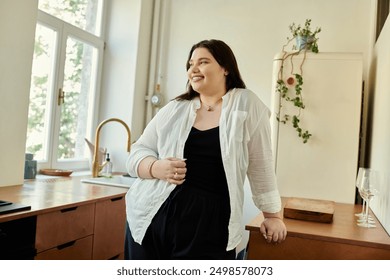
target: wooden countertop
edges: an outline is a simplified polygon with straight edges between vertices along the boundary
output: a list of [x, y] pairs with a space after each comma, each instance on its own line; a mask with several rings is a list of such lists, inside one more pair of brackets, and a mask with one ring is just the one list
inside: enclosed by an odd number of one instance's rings
[[61, 177], [41, 176], [34, 180], [25, 180], [24, 184], [20, 185], [4, 187], [0, 187], [0, 200], [3, 200], [21, 204], [31, 206], [31, 210], [17, 212], [5, 214], [0, 214], [0, 222], [5, 222], [11, 220], [27, 217], [55, 210], [98, 201], [110, 198], [119, 197], [126, 193], [128, 189], [124, 188], [83, 183], [80, 182], [81, 179], [91, 177], [90, 175], [80, 176], [72, 176], [66, 177]]
[[[283, 219], [286, 225], [288, 233], [287, 237], [292, 236], [318, 240], [371, 247], [382, 248], [390, 250], [390, 236], [384, 229], [373, 213], [371, 213], [376, 222], [377, 228], [363, 228], [356, 225], [356, 217], [354, 214], [361, 211], [361, 206], [359, 205], [336, 203], [334, 215], [332, 224], [298, 220], [286, 218]], [[245, 226], [248, 231], [259, 231], [260, 225], [264, 218], [261, 213]], [[283, 209], [286, 202], [287, 198], [283, 198], [282, 201]]]

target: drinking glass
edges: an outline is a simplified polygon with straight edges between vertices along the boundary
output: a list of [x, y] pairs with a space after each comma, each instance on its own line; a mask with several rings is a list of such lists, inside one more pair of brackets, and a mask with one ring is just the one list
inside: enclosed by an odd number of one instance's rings
[[361, 192], [362, 192], [362, 189], [360, 188], [362, 184], [364, 179], [364, 175], [367, 169], [368, 168], [359, 168], [358, 175], [356, 181], [356, 186], [358, 189], [359, 193], [362, 198], [363, 202], [362, 203], [362, 208], [360, 212], [355, 214], [358, 218], [358, 223], [365, 222], [368, 217], [368, 221], [371, 223], [375, 223], [374, 220], [370, 214], [369, 213], [367, 218], [366, 216], [366, 200], [363, 196]]
[[[358, 188], [359, 194], [360, 194], [360, 187], [362, 183], [362, 180], [365, 168], [359, 168], [358, 173], [358, 175], [356, 181], [356, 187]], [[366, 200], [360, 195], [363, 201], [362, 204], [362, 208], [361, 212], [357, 213], [355, 213], [355, 217], [356, 216], [360, 219], [364, 218], [365, 212]]]
[[362, 219], [358, 220], [358, 226], [363, 227], [371, 228], [376, 227], [372, 219], [370, 221], [369, 210], [370, 206], [370, 202], [374, 196], [378, 194], [378, 176], [376, 171], [369, 168], [359, 168], [358, 181], [357, 186], [358, 184], [358, 189], [361, 196], [366, 202], [364, 216], [363, 214]]

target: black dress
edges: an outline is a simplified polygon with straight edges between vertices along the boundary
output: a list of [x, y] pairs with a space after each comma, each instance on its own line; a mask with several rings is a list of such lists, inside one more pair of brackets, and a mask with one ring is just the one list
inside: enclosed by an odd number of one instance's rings
[[186, 180], [182, 185], [177, 186], [160, 208], [149, 226], [141, 245], [134, 242], [128, 233], [124, 258], [133, 259], [235, 259], [235, 250], [226, 251], [228, 239], [228, 224], [230, 216], [230, 204], [227, 183], [221, 156], [219, 136], [219, 126], [218, 127], [202, 131], [193, 127], [186, 142], [184, 153], [187, 167]]

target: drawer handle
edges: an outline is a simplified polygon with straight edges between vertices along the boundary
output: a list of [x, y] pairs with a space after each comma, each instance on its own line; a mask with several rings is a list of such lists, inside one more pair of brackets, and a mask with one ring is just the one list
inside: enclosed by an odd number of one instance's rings
[[62, 250], [68, 247], [70, 247], [74, 245], [76, 241], [72, 241], [68, 242], [58, 246], [57, 247], [58, 250]]
[[112, 202], [121, 200], [124, 198], [122, 197], [118, 197], [116, 198], [112, 198], [111, 200]]
[[76, 206], [74, 207], [73, 207], [68, 208], [64, 209], [59, 210], [63, 213], [76, 210], [78, 207]]

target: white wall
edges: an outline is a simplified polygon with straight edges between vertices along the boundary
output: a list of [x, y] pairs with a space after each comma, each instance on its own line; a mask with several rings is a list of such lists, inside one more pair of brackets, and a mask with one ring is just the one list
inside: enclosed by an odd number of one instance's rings
[[390, 81], [389, 77], [390, 73], [390, 19], [388, 18], [376, 43], [372, 62], [370, 79], [372, 79], [370, 90], [371, 99], [369, 100], [372, 102], [369, 113], [369, 129], [371, 136], [369, 162], [368, 166], [379, 171], [381, 180], [379, 187], [379, 195], [373, 199], [372, 204], [373, 211], [386, 229], [389, 234], [390, 234], [390, 168], [390, 131], [389, 127], [390, 119], [390, 112], [389, 108], [390, 100]]
[[29, 96], [32, 61], [38, 0], [2, 0], [0, 3], [0, 36], [1, 40], [0, 49], [0, 96], [1, 100], [0, 119], [0, 187], [2, 186], [22, 184], [24, 176], [25, 149], [27, 125]]
[[190, 47], [195, 43], [201, 40], [214, 38], [223, 40], [230, 45], [236, 55], [242, 76], [248, 87], [257, 93], [266, 104], [270, 104], [272, 64], [273, 55], [280, 51], [288, 36], [290, 36], [288, 26], [293, 22], [304, 24], [305, 18], [311, 18], [313, 27], [320, 26], [322, 31], [319, 35], [319, 50], [326, 52], [363, 52], [366, 66], [370, 42], [370, 15], [371, 1], [363, 0], [326, 0], [297, 0], [293, 1], [283, 0], [237, 0], [168, 0], [163, 2], [169, 7], [167, 16], [170, 20], [167, 51], [163, 75], [162, 88], [167, 100], [176, 96], [184, 91], [186, 82], [185, 64]]
[[[123, 119], [129, 126], [132, 133], [132, 143], [142, 133], [144, 126], [145, 102], [144, 97], [147, 91], [148, 74], [150, 49], [150, 43], [153, 9], [153, 0], [112, 0], [107, 2], [107, 11], [106, 15], [108, 24], [105, 31], [107, 44], [104, 55], [104, 69], [101, 90], [99, 122], [112, 117]], [[101, 132], [101, 146], [107, 148], [111, 156], [114, 171], [124, 171], [127, 155], [126, 148], [127, 134], [124, 128], [120, 124], [111, 122], [104, 126]]]

